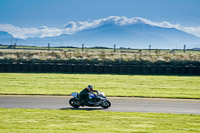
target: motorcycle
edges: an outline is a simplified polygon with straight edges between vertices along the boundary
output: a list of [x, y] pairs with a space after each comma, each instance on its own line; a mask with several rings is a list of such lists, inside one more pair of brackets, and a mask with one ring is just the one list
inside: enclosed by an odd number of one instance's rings
[[97, 94], [95, 94], [92, 92], [89, 93], [89, 100], [86, 102], [82, 103], [79, 99], [79, 94], [76, 92], [75, 92], [71, 94], [74, 97], [70, 99], [69, 102], [70, 105], [75, 108], [79, 108], [81, 106], [97, 107], [100, 106], [104, 108], [105, 109], [109, 108], [111, 105], [110, 101], [106, 99], [106, 97], [104, 93], [97, 91]]

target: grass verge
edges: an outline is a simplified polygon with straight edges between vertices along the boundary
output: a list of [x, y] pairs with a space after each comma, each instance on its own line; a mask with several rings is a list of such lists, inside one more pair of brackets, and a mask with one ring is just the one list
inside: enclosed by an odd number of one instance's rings
[[198, 66], [198, 65], [200, 61], [200, 55], [199, 51], [188, 51], [185, 53], [181, 53], [181, 51], [167, 50], [151, 50], [151, 53], [147, 50], [116, 50], [118, 51], [114, 53], [112, 49], [97, 50], [99, 49], [88, 49], [84, 51], [79, 51], [82, 49], [77, 49], [69, 50], [67, 51], [63, 49], [58, 51], [59, 50], [49, 50], [51, 51], [45, 50], [30, 50], [8, 49], [0, 49], [0, 61], [2, 62], [13, 63], [17, 62], [34, 63], [38, 62], [39, 63], [64, 63], [87, 64], [114, 64], [139, 65], [143, 64], [150, 65], [154, 64], [159, 65], [179, 65], [183, 66], [184, 65], [188, 66], [189, 65], [193, 65]]
[[83, 89], [89, 84], [93, 85], [95, 90], [96, 89], [103, 92], [108, 96], [131, 96], [152, 97], [157, 97], [180, 98], [200, 98], [200, 77], [196, 76], [151, 76], [129, 75], [120, 75], [98, 74], [63, 74], [31, 73], [0, 73], [0, 94], [38, 94], [61, 95], [69, 95], [73, 92], [79, 92]]
[[33, 109], [0, 109], [0, 132], [3, 133], [15, 132], [19, 132], [23, 133], [24, 132], [28, 133], [35, 132], [59, 132], [57, 133], [66, 132], [85, 132], [90, 133], [97, 132], [95, 133], [110, 132], [124, 132], [122, 133], [131, 132], [136, 132], [147, 133], [145, 132], [154, 133], [184, 133], [182, 132], [193, 133], [200, 132], [200, 115], [176, 114], [151, 113], [144, 113], [122, 112], [116, 112], [94, 111], [85, 111], [63, 110], [55, 110]]

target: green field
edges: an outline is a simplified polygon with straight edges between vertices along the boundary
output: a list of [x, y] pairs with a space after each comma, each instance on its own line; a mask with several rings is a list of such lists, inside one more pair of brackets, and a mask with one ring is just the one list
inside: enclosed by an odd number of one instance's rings
[[77, 132], [98, 133], [119, 132], [126, 133], [130, 132], [135, 133], [133, 132], [142, 133], [174, 133], [195, 133], [200, 132], [200, 115], [178, 114], [149, 113], [118, 112], [93, 111], [87, 111], [65, 110], [55, 110], [33, 109], [0, 109], [0, 133], [14, 133], [12, 132], [28, 133], [35, 132], [33, 133], [44, 132], [46, 133], [55, 132], [59, 133], [64, 132]]
[[90, 84], [94, 86], [94, 89], [104, 92], [108, 96], [128, 96], [151, 97], [158, 97], [179, 98], [195, 98], [200, 99], [200, 76], [151, 76], [129, 75], [120, 75], [98, 74], [58, 74], [50, 73], [52, 74], [44, 73], [0, 73], [0, 94], [42, 94], [65, 95], [69, 95], [73, 92], [79, 92]]
[[[66, 132], [75, 133], [73, 132], [101, 133], [116, 132], [127, 133], [125, 132], [138, 133], [195, 133], [200, 132], [200, 115], [182, 114], [156, 113], [146, 113], [124, 112], [109, 112], [98, 110], [89, 111], [83, 110], [77, 110], [63, 109], [59, 110], [37, 109], [10, 109], [0, 108], [0, 133], [9, 133], [18, 132], [22, 133], [55, 132], [59, 133]], [[69, 95], [73, 92], [79, 92], [89, 84], [93, 85], [95, 90], [96, 89], [103, 92], [109, 96], [130, 96], [153, 97], [189, 98], [200, 98], [200, 77], [196, 76], [151, 76], [129, 75], [90, 74], [70, 74], [38, 73], [0, 73], [0, 94], [38, 94]]]

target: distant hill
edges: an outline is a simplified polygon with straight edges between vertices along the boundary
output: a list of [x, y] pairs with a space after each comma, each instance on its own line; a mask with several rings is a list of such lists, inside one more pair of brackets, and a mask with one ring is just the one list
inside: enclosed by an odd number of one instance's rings
[[2, 31], [0, 31], [0, 44], [6, 45], [10, 45], [12, 43], [16, 42], [16, 39], [10, 34], [6, 32]]
[[[183, 48], [183, 45], [186, 44], [188, 49], [193, 46], [198, 47], [200, 42], [200, 38], [191, 34], [184, 32], [174, 28], [166, 28], [155, 26], [153, 26], [142, 21], [138, 21], [137, 23], [126, 25], [118, 25], [113, 22], [103, 24], [97, 27], [92, 28], [83, 30], [74, 34], [69, 35], [67, 34], [63, 34], [59, 36], [54, 37], [36, 38], [29, 38], [25, 40], [20, 40], [17, 42], [21, 45], [42, 46], [46, 46], [49, 42], [53, 46], [70, 46], [81, 47], [82, 43], [84, 43], [86, 47], [97, 47], [95, 46], [104, 47], [112, 47], [116, 43], [117, 47], [136, 48], [146, 48], [150, 45], [154, 48], [170, 49], [179, 48]], [[0, 43], [3, 44], [2, 41], [13, 39], [11, 35], [5, 32], [0, 32]]]
[[9, 39], [14, 38], [12, 35], [6, 32], [2, 31], [0, 31], [0, 39]]

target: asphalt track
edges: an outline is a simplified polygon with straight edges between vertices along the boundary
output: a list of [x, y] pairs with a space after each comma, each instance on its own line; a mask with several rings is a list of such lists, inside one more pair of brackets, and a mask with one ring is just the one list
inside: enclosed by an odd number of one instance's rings
[[[146, 112], [162, 113], [166, 113], [187, 114], [200, 114], [200, 100], [184, 99], [174, 99], [152, 98], [128, 98], [112, 97], [108, 97], [108, 101], [109, 99], [113, 105], [108, 109], [103, 109], [100, 107], [82, 107], [78, 109], [81, 110], [99, 110], [110, 111], [131, 112], [143, 112], [148, 113]], [[71, 97], [69, 96], [45, 96], [15, 95], [0, 95], [0, 108], [22, 108], [33, 109], [37, 108], [42, 109], [58, 109], [65, 110], [69, 109], [73, 110], [75, 109], [71, 107], [68, 102]]]

